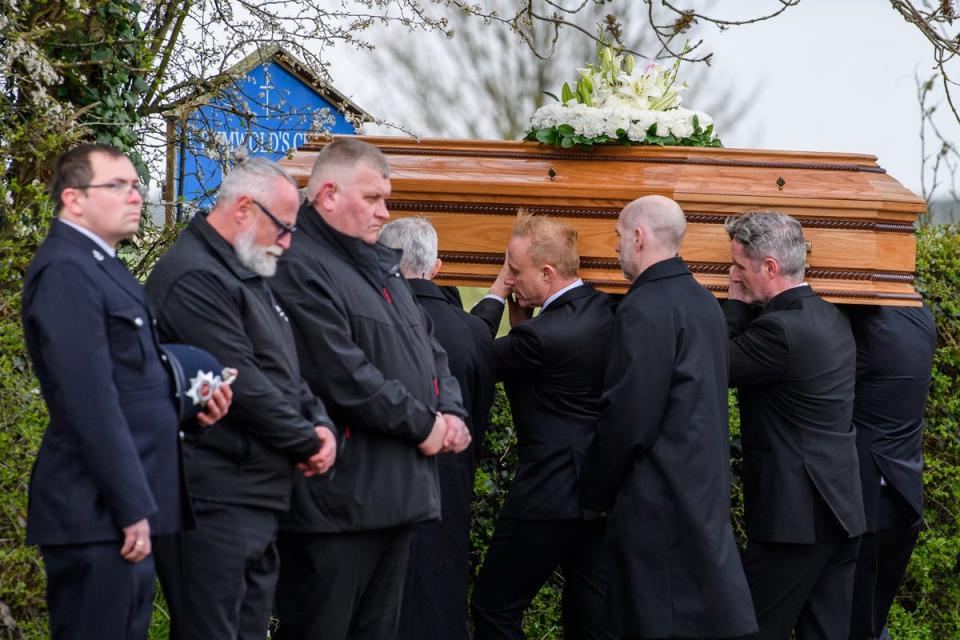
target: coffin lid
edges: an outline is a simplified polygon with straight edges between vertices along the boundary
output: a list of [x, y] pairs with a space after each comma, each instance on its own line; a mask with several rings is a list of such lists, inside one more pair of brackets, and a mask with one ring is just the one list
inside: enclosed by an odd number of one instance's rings
[[[778, 210], [799, 219], [809, 246], [807, 280], [823, 297], [839, 303], [916, 305], [921, 299], [912, 287], [915, 264], [915, 223], [926, 204], [885, 172], [869, 154], [636, 146], [599, 146], [592, 149], [559, 149], [531, 142], [357, 136], [381, 148], [391, 164], [392, 195], [387, 203], [393, 217], [425, 214], [437, 228], [443, 265], [437, 283], [487, 287], [498, 273], [518, 206], [533, 213], [559, 217], [578, 228], [582, 278], [609, 292], [624, 293], [628, 287], [616, 262], [614, 225], [619, 211], [632, 199], [656, 193], [676, 200], [687, 214], [688, 230], [681, 252], [699, 282], [720, 297], [725, 297], [731, 247], [722, 223], [729, 216], [753, 210]], [[326, 142], [316, 139], [281, 163], [305, 186], [316, 155]]]

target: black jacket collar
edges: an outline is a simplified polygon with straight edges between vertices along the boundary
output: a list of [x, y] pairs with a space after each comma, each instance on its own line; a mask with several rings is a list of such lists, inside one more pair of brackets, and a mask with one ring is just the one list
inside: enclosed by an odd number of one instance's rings
[[803, 298], [817, 295], [809, 285], [801, 285], [783, 291], [772, 298], [763, 306], [762, 313], [782, 310], [788, 308], [795, 302]]
[[[326, 245], [338, 253], [347, 261], [353, 264], [363, 273], [378, 283], [382, 282], [384, 276], [392, 276], [399, 273], [399, 264], [402, 251], [390, 248], [379, 243], [368, 245], [360, 239], [345, 235], [330, 226], [308, 201], [304, 201], [298, 213], [297, 224], [300, 231], [316, 241]], [[292, 242], [297, 242], [295, 236]]]
[[667, 259], [653, 264], [640, 274], [633, 282], [627, 292], [628, 295], [642, 285], [655, 280], [691, 274], [683, 259], [678, 256], [673, 258]]
[[426, 279], [415, 278], [406, 280], [417, 297], [424, 297], [437, 299], [445, 301], [449, 301], [448, 297], [442, 291], [435, 283]]
[[592, 294], [594, 290], [593, 287], [585, 283], [567, 291], [550, 303], [546, 308], [541, 310], [541, 313], [548, 313], [563, 306], [564, 304]]

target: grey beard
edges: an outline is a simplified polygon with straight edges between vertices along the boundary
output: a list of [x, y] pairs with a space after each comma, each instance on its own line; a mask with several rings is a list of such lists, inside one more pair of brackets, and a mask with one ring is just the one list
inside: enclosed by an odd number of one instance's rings
[[272, 277], [276, 272], [278, 256], [271, 254], [271, 246], [256, 246], [255, 241], [255, 227], [251, 226], [237, 235], [234, 247], [239, 261], [246, 267], [255, 273], [263, 277]]

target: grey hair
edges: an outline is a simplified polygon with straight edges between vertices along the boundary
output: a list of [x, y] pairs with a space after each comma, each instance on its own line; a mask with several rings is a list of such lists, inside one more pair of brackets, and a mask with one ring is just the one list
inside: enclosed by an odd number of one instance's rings
[[400, 266], [402, 273], [408, 277], [421, 277], [429, 279], [437, 260], [438, 248], [437, 234], [430, 221], [423, 217], [415, 216], [396, 220], [385, 225], [381, 231], [379, 241], [386, 246], [403, 251]]
[[294, 178], [284, 169], [276, 163], [263, 156], [244, 157], [237, 161], [221, 183], [217, 197], [217, 202], [231, 203], [243, 195], [261, 196], [273, 190], [272, 181], [278, 178], [282, 178], [296, 189], [298, 187]]
[[390, 167], [388, 161], [378, 147], [363, 141], [348, 137], [338, 138], [328, 144], [317, 154], [307, 187], [307, 198], [314, 198], [320, 185], [327, 180], [335, 179], [340, 171], [351, 168], [360, 162], [367, 165], [380, 173], [383, 178], [390, 178]]
[[730, 239], [741, 244], [747, 256], [756, 268], [765, 257], [770, 257], [776, 260], [784, 277], [790, 280], [798, 281], [804, 278], [806, 258], [806, 247], [801, 226], [797, 220], [790, 216], [776, 211], [761, 211], [747, 213], [739, 217], [731, 217], [726, 220], [725, 227]]

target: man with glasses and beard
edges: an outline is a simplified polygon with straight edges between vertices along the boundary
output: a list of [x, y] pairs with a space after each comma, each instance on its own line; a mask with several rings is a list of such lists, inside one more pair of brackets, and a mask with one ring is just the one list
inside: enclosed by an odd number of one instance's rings
[[290, 246], [300, 200], [294, 180], [283, 170], [264, 158], [249, 158], [238, 164], [223, 180], [215, 207], [207, 216], [197, 215], [158, 263], [147, 282], [147, 292], [157, 311], [159, 334], [167, 341], [188, 343], [205, 349], [239, 372], [234, 388], [234, 410], [218, 429], [202, 434], [184, 434], [185, 471], [197, 521], [197, 529], [156, 542], [158, 571], [171, 608], [171, 638], [266, 638], [279, 566], [275, 541], [280, 514], [288, 509], [295, 465], [307, 476], [328, 472], [336, 457], [336, 437], [324, 407], [303, 381], [287, 316], [273, 296], [265, 280], [275, 274], [278, 257]]

